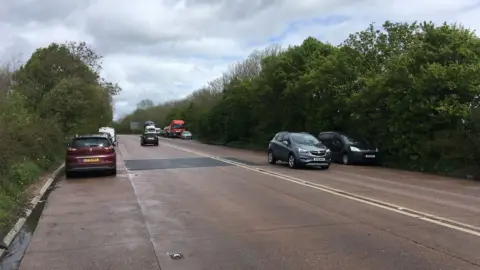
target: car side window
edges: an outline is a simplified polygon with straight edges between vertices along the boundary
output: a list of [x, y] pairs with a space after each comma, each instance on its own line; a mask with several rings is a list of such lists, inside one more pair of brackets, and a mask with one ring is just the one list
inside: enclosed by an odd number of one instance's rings
[[332, 145], [336, 146], [334, 147], [338, 149], [344, 148], [343, 147], [343, 142], [338, 135], [334, 135], [336, 136], [333, 136], [332, 141]]
[[319, 134], [318, 139], [323, 143], [324, 143], [329, 141], [329, 137], [330, 137], [328, 133], [322, 133], [324, 134]]
[[275, 136], [275, 140], [277, 141], [281, 141], [283, 136], [285, 133], [279, 133]]
[[289, 141], [290, 139], [290, 134], [289, 133], [285, 133], [282, 138], [282, 141]]

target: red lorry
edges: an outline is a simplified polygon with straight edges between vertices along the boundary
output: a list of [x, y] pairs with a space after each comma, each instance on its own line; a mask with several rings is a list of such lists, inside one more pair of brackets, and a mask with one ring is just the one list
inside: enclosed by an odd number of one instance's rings
[[183, 131], [185, 131], [185, 125], [183, 120], [172, 120], [169, 126], [169, 132], [168, 136], [171, 137], [176, 137], [180, 138]]

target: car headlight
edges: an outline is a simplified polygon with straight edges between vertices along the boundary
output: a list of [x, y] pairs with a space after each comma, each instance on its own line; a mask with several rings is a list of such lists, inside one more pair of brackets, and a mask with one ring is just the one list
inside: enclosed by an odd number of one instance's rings
[[327, 154], [331, 152], [330, 148], [329, 150], [328, 148], [326, 151]]
[[350, 146], [350, 150], [354, 152], [360, 152], [361, 150], [359, 148], [352, 146]]
[[378, 152], [380, 150], [377, 148], [376, 147], [375, 152]]
[[298, 148], [299, 153], [308, 153], [309, 151], [304, 149]]

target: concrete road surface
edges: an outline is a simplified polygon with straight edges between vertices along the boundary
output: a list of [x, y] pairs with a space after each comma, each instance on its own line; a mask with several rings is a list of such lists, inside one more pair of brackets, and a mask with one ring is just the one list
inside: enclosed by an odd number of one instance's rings
[[[429, 269], [480, 269], [480, 183], [370, 167], [332, 165], [328, 171], [316, 170], [292, 170], [283, 165], [268, 165], [264, 153], [204, 145], [191, 141], [162, 139], [159, 146], [141, 147], [139, 136], [119, 136], [119, 174], [115, 177], [92, 177], [62, 180], [51, 194], [35, 234], [21, 265], [20, 270], [130, 269], [135, 270], [163, 269], [193, 270], [236, 269], [309, 269], [400, 270]], [[171, 253], [180, 253], [184, 256], [177, 260], [170, 258]]]

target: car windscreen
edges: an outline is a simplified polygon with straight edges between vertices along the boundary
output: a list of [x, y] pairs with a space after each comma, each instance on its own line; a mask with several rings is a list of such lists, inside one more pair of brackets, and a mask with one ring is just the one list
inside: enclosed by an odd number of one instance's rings
[[156, 132], [155, 128], [149, 128], [148, 127], [147, 132], [150, 132], [155, 133]]
[[101, 132], [99, 133], [105, 135], [110, 138], [113, 136], [109, 133], [105, 132]]
[[367, 140], [358, 136], [342, 135], [342, 137], [346, 142], [347, 144], [358, 147], [363, 148], [370, 148], [374, 146]]
[[182, 124], [175, 124], [171, 127], [174, 129], [183, 129], [184, 127], [184, 125]]
[[191, 133], [187, 131], [184, 131], [183, 134], [187, 135], [191, 135]]
[[323, 145], [319, 140], [310, 134], [305, 134], [293, 133], [292, 135], [291, 133], [291, 138], [295, 143], [304, 145], [319, 146]]
[[72, 142], [71, 147], [74, 148], [80, 148], [99, 147], [106, 147], [111, 146], [110, 142], [107, 138], [97, 137], [87, 137], [83, 138], [77, 138]]

